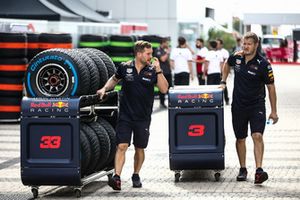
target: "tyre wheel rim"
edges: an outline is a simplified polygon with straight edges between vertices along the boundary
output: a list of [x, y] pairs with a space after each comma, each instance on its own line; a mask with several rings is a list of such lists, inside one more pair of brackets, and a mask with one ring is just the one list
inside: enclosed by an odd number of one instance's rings
[[58, 97], [64, 94], [67, 89], [69, 85], [69, 76], [65, 69], [59, 65], [54, 63], [50, 63], [50, 64], [45, 65], [39, 70], [37, 74], [36, 81], [37, 88], [43, 95], [51, 97]]

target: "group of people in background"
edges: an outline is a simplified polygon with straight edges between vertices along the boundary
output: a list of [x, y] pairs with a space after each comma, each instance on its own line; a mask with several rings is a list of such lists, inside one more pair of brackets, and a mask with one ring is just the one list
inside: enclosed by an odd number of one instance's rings
[[[208, 48], [206, 47], [203, 39], [201, 38], [196, 39], [196, 52], [187, 44], [185, 37], [178, 37], [178, 46], [171, 50], [169, 47], [169, 42], [167, 39], [163, 39], [159, 48], [155, 51], [153, 56], [158, 58], [160, 62], [165, 76], [168, 81], [170, 87], [173, 86], [172, 71], [174, 72], [174, 85], [190, 85], [190, 80], [193, 81], [194, 77], [193, 63], [197, 64], [196, 65], [196, 76], [197, 76], [199, 85], [217, 85], [221, 82], [222, 70], [224, 63], [228, 58], [230, 52], [223, 47], [223, 40], [221, 39], [212, 40], [208, 41]], [[165, 95], [160, 93], [160, 108], [166, 108], [165, 101]], [[238, 51], [242, 50], [241, 45], [241, 38], [237, 38], [237, 43], [235, 47], [232, 52]], [[224, 91], [224, 98], [227, 106], [229, 104], [229, 100], [227, 86]]]

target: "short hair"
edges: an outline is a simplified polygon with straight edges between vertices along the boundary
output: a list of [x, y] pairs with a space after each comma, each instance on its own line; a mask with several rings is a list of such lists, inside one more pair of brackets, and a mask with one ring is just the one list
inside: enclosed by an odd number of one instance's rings
[[258, 43], [259, 41], [258, 36], [253, 32], [247, 32], [246, 34], [245, 32], [244, 39], [253, 39], [254, 43]]
[[160, 42], [160, 44], [162, 44], [169, 41], [169, 38], [167, 37], [163, 37]]
[[210, 42], [209, 40], [209, 45], [214, 49], [218, 48], [217, 47], [217, 42], [215, 40], [211, 40]]
[[216, 41], [219, 41], [221, 45], [223, 44], [223, 40], [219, 38], [217, 38]]
[[204, 43], [204, 40], [201, 38], [197, 38], [196, 40], [202, 42], [200, 43]]
[[178, 39], [178, 42], [179, 46], [184, 45], [186, 43], [186, 39], [184, 37], [180, 36]]
[[134, 50], [134, 55], [137, 55], [138, 52], [144, 52], [144, 49], [147, 48], [152, 48], [152, 47], [151, 43], [150, 43], [146, 41], [140, 40], [136, 42], [135, 41]]

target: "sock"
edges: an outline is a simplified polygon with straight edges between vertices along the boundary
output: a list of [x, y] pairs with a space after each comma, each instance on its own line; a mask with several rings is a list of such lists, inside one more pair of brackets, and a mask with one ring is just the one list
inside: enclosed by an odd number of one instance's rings
[[259, 167], [259, 168], [256, 169], [256, 172], [263, 172], [263, 169]]
[[120, 179], [120, 176], [116, 174], [112, 177], [119, 179]]
[[242, 167], [239, 169], [243, 172], [247, 171], [246, 167]]

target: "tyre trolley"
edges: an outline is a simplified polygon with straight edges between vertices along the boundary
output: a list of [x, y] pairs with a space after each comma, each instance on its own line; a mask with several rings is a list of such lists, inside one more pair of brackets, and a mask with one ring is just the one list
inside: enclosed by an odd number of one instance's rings
[[171, 170], [175, 171], [175, 182], [179, 182], [183, 170], [199, 170], [204, 169], [215, 170], [215, 180], [218, 181], [220, 177], [220, 170], [224, 170], [224, 149], [225, 143], [224, 139], [223, 104], [223, 90], [215, 86], [199, 86], [195, 87], [179, 86], [169, 89], [169, 162]]
[[108, 96], [109, 103], [102, 105], [97, 95], [82, 96], [78, 98], [30, 98], [24, 97], [22, 101], [21, 110], [21, 179], [24, 185], [30, 186], [35, 199], [38, 195], [39, 186], [56, 186], [71, 186], [73, 187], [77, 197], [81, 197], [81, 191], [84, 186], [89, 183], [104, 176], [111, 176], [113, 172], [113, 165], [107, 166], [100, 171], [90, 173], [86, 175], [83, 172], [82, 159], [85, 159], [81, 147], [81, 121], [86, 120], [93, 121], [99, 112], [100, 116], [104, 113], [116, 118], [118, 111], [118, 93], [112, 91]]

